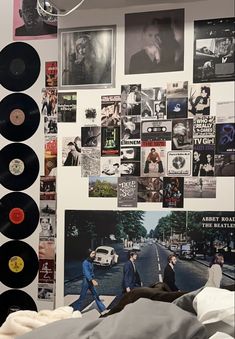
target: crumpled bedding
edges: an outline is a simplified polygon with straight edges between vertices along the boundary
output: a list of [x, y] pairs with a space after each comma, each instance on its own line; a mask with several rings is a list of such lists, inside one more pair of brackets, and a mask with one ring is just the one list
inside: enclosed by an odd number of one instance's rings
[[220, 338], [228, 338], [224, 335], [227, 335], [234, 336], [235, 330], [235, 292], [224, 289], [212, 287], [205, 287], [201, 292], [197, 294], [193, 300], [193, 306], [197, 314], [197, 318], [206, 328], [208, 336], [212, 336], [217, 332], [221, 332], [225, 334]]
[[134, 303], [126, 306], [121, 312], [111, 315], [106, 318], [101, 318], [91, 321], [85, 318], [79, 319], [69, 319], [56, 322], [37, 329], [18, 338], [19, 339], [73, 339], [77, 338], [82, 339], [144, 339], [142, 338], [154, 339], [158, 338], [165, 339], [208, 339], [204, 326], [199, 322], [195, 316], [181, 309], [177, 306], [173, 304], [141, 298]]
[[81, 318], [82, 316], [79, 311], [74, 311], [72, 307], [68, 306], [63, 306], [65, 307], [60, 307], [54, 310], [42, 310], [38, 312], [34, 311], [29, 311], [25, 310], [23, 311], [19, 311], [9, 314], [6, 320], [0, 328], [0, 339], [12, 339], [31, 331], [37, 328], [58, 320], [66, 319], [71, 318]]

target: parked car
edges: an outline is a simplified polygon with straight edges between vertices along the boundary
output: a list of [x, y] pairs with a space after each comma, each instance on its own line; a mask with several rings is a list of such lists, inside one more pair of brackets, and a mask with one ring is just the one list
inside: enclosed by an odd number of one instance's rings
[[100, 246], [96, 248], [96, 256], [94, 260], [94, 263], [95, 265], [112, 267], [115, 263], [116, 265], [118, 261], [118, 256], [114, 248], [109, 246]]
[[192, 245], [188, 243], [183, 243], [185, 244], [181, 244], [180, 249], [179, 258], [181, 259], [192, 260], [194, 256]]
[[176, 253], [178, 248], [178, 245], [176, 244], [172, 244], [171, 243], [170, 248], [171, 251]]
[[139, 243], [134, 243], [132, 249], [134, 251], [140, 251], [141, 250], [140, 245]]

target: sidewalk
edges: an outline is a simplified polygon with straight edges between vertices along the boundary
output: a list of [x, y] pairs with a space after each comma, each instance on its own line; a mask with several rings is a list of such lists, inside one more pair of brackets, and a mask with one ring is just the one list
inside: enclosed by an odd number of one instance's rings
[[[234, 280], [235, 280], [235, 269], [234, 265], [230, 264], [224, 264], [223, 267], [222, 272], [223, 270], [223, 275], [224, 275]], [[194, 260], [208, 267], [209, 267], [210, 259], [194, 258]]]

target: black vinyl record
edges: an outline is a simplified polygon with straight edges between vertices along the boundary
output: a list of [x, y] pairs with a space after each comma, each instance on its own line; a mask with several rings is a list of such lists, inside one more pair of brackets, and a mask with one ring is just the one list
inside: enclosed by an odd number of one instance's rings
[[0, 232], [9, 238], [14, 239], [23, 239], [29, 236], [34, 232], [37, 227], [39, 219], [39, 210], [37, 205], [33, 199], [28, 195], [24, 193], [20, 192], [11, 192], [3, 197], [0, 201], [0, 216], [1, 214], [0, 223]]
[[40, 114], [38, 106], [36, 102], [29, 96], [23, 93], [15, 93], [7, 96], [0, 102], [0, 133], [7, 139], [13, 141], [23, 141], [31, 137], [36, 131], [39, 125], [40, 119]]
[[36, 50], [30, 45], [24, 42], [16, 42], [9, 44], [2, 49], [0, 53], [0, 82], [2, 86], [11, 91], [23, 91], [27, 89], [33, 85], [36, 81], [39, 75], [40, 71], [40, 59], [38, 54]]
[[0, 326], [4, 323], [8, 315], [11, 313], [22, 310], [26, 310], [37, 311], [37, 307], [32, 297], [24, 291], [20, 290], [11, 289], [4, 292], [0, 295]]
[[39, 266], [38, 259], [37, 255], [33, 248], [28, 244], [22, 241], [15, 240], [11, 240], [3, 244], [0, 248], [0, 268], [1, 266], [0, 275], [0, 281], [7, 286], [13, 288], [22, 288], [30, 284], [35, 278], [37, 274]]
[[6, 188], [10, 190], [17, 191], [23, 190], [27, 188], [33, 184], [37, 177], [39, 172], [39, 161], [37, 156], [33, 149], [27, 145], [19, 143], [12, 143], [5, 146], [0, 152], [0, 183]]

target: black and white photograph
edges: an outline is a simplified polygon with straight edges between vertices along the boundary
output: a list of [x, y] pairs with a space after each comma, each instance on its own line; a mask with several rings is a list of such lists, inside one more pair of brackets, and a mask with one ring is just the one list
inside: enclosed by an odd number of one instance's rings
[[216, 178], [214, 177], [186, 177], [184, 180], [184, 197], [187, 198], [216, 198]]
[[188, 117], [190, 118], [205, 116], [209, 116], [210, 114], [210, 85], [208, 84], [204, 84], [202, 85], [191, 85], [189, 90], [188, 105]]
[[235, 67], [234, 60], [235, 38], [235, 33], [234, 28], [235, 20], [234, 16], [229, 18], [223, 18], [203, 20], [194, 21], [194, 57], [193, 82], [196, 83], [208, 82], [231, 81], [235, 81]]
[[172, 150], [192, 150], [193, 148], [193, 119], [174, 119], [172, 122]]
[[[203, 116], [201, 117], [196, 117], [193, 121], [193, 137], [194, 139], [203, 138], [208, 138], [208, 142], [206, 143], [215, 143], [215, 135], [216, 131], [215, 116]], [[209, 138], [212, 139], [212, 142], [209, 142]]]
[[216, 123], [234, 123], [235, 121], [235, 101], [227, 101], [225, 102], [217, 102], [216, 111]]
[[215, 156], [215, 147], [214, 145], [202, 144], [196, 144], [198, 145], [194, 145], [193, 152], [193, 176], [214, 176], [215, 174], [214, 160]]
[[140, 176], [140, 162], [136, 161], [121, 160], [120, 171], [120, 175], [123, 176], [132, 176], [136, 177]]
[[167, 152], [167, 175], [172, 176], [176, 175], [177, 176], [190, 176], [191, 174], [191, 152], [193, 151], [169, 151], [171, 152]]
[[122, 85], [121, 88], [121, 115], [124, 116], [128, 115], [132, 116], [133, 115], [140, 115], [141, 113], [141, 85], [139, 84], [133, 84], [129, 85]]
[[81, 127], [81, 146], [84, 147], [89, 147], [96, 148], [100, 147], [101, 143], [101, 127], [97, 126], [85, 126]]
[[81, 165], [81, 138], [78, 136], [74, 137], [63, 137], [62, 142], [62, 165], [65, 166], [77, 166]]
[[59, 63], [59, 88], [62, 89], [97, 88], [103, 88], [114, 87], [115, 81], [115, 44], [116, 26], [98, 26], [94, 27], [85, 27], [81, 28], [59, 29], [59, 44], [60, 48]]
[[51, 303], [54, 299], [54, 285], [52, 284], [43, 283], [39, 283], [38, 286], [38, 299], [43, 300], [51, 301]]
[[89, 197], [96, 198], [104, 198], [109, 197], [107, 198], [117, 197], [117, 178], [115, 177], [99, 177], [95, 176], [97, 177], [89, 177]]
[[128, 161], [126, 160], [133, 161], [140, 161], [140, 146], [130, 146], [126, 145], [128, 146], [122, 146], [121, 149], [121, 156], [120, 154], [121, 161]]
[[59, 92], [58, 95], [58, 122], [76, 122], [77, 99], [77, 93], [75, 92]]
[[101, 125], [102, 127], [115, 126], [119, 126], [120, 124], [121, 104], [121, 96], [119, 95], [107, 95], [105, 96], [101, 96]]
[[117, 206], [120, 207], [137, 207], [137, 190], [138, 186], [136, 178], [128, 177], [121, 177], [119, 178], [118, 179], [118, 190], [117, 195], [118, 197], [117, 202]]
[[167, 140], [171, 140], [172, 132], [172, 121], [170, 120], [151, 120], [147, 121], [142, 121], [141, 124], [141, 138], [142, 142], [146, 141], [150, 141], [163, 140], [163, 141]]
[[135, 140], [139, 142], [140, 144], [140, 121], [141, 119], [139, 115], [135, 116], [122, 116], [121, 119], [121, 139], [124, 144], [126, 144], [126, 141], [131, 140]]
[[141, 92], [141, 116], [142, 120], [153, 119], [166, 119], [166, 89], [165, 89], [161, 87], [156, 87], [158, 88], [150, 88], [142, 89]]
[[120, 176], [120, 158], [119, 156], [117, 157], [101, 157], [100, 162], [100, 168], [101, 176], [104, 177], [108, 176], [109, 177], [116, 177]]
[[222, 154], [215, 154], [215, 176], [230, 177], [234, 177], [235, 175], [235, 154], [226, 155]]
[[96, 176], [100, 176], [100, 149], [94, 148], [83, 147], [82, 149], [81, 156], [81, 176], [83, 177]]
[[178, 71], [182, 71], [184, 67], [184, 9], [178, 9], [174, 10], [167, 10], [136, 13], [130, 13], [125, 15], [125, 74], [135, 74], [152, 73]]

